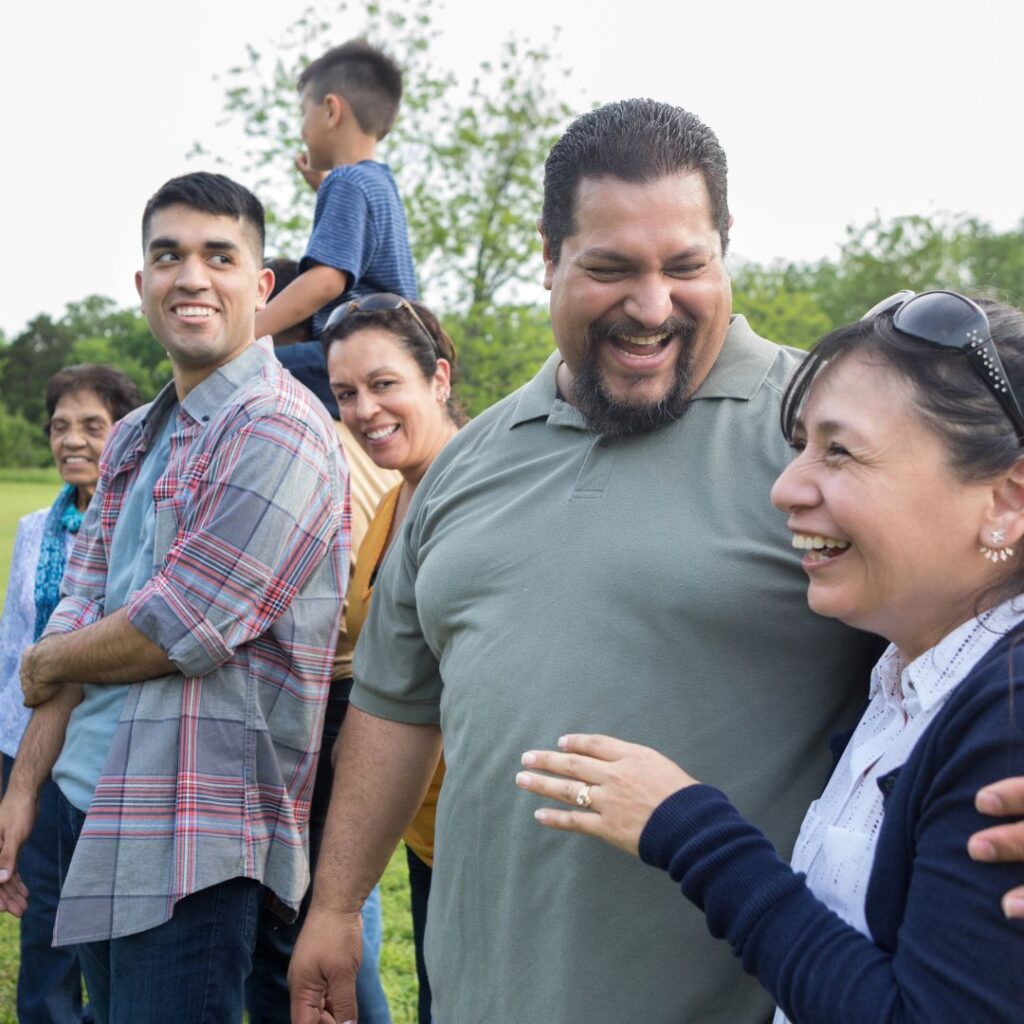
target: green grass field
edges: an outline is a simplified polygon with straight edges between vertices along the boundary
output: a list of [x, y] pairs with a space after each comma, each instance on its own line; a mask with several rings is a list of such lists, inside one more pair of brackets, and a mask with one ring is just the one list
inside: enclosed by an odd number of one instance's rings
[[[401, 849], [394, 856], [382, 881], [384, 924], [384, 947], [382, 953], [382, 978], [389, 998], [394, 1024], [412, 1024], [416, 1019], [416, 986], [414, 952], [404, 853]], [[18, 519], [26, 513], [50, 504], [60, 483], [55, 471], [12, 471], [0, 469], [0, 593], [6, 589], [11, 551]], [[15, 1007], [15, 992], [19, 958], [17, 921], [6, 914], [0, 914], [0, 1024], [16, 1024]]]

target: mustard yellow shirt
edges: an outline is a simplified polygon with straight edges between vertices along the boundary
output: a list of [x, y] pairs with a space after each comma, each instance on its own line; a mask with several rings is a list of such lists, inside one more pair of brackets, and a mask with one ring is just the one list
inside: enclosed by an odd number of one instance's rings
[[[384, 494], [359, 548], [350, 583], [345, 618], [346, 631], [350, 642], [354, 647], [366, 618], [373, 589], [373, 580], [386, 551], [387, 540], [394, 519], [401, 484]], [[403, 835], [404, 841], [423, 862], [432, 867], [437, 802], [445, 772], [445, 765], [442, 757], [419, 810]]]

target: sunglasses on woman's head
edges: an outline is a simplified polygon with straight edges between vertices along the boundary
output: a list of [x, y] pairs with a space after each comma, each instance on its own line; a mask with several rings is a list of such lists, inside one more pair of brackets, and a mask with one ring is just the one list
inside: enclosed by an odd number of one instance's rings
[[336, 307], [331, 313], [323, 329], [324, 333], [341, 323], [350, 316], [356, 314], [367, 314], [377, 312], [391, 312], [402, 310], [408, 313], [430, 343], [432, 348], [437, 349], [437, 342], [432, 333], [423, 322], [407, 299], [394, 293], [374, 293], [350, 301]]
[[871, 308], [861, 319], [868, 320], [880, 315], [892, 313], [892, 326], [902, 334], [933, 346], [960, 351], [1000, 404], [1013, 425], [1019, 442], [1024, 446], [1024, 413], [1013, 391], [1004, 367], [993, 342], [989, 322], [984, 310], [969, 298], [951, 291], [937, 290], [920, 293], [904, 290], [883, 300]]

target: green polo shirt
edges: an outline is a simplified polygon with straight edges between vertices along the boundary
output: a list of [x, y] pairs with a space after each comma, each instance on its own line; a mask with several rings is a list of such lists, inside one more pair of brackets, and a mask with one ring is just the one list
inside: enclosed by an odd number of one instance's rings
[[669, 878], [600, 842], [543, 829], [531, 817], [540, 800], [513, 785], [524, 749], [552, 746], [562, 732], [600, 732], [656, 747], [700, 779], [720, 787], [788, 856], [802, 816], [829, 774], [828, 734], [850, 723], [865, 693], [876, 642], [807, 610], [806, 581], [781, 515], [769, 505], [770, 486], [790, 456], [778, 428], [780, 397], [801, 356], [757, 337], [737, 315], [714, 367], [681, 420], [653, 433], [610, 441], [591, 432], [577, 410], [556, 396], [556, 353], [531, 382], [468, 425], [445, 449], [419, 487], [402, 533], [382, 568], [356, 654], [352, 703], [374, 716], [414, 723], [441, 722], [448, 770], [440, 799], [426, 950], [437, 1024], [470, 1024], [516, 1020], [582, 1024], [752, 1023], [770, 1018], [770, 999], [738, 967], [726, 945], [709, 938], [703, 916], [683, 900]]

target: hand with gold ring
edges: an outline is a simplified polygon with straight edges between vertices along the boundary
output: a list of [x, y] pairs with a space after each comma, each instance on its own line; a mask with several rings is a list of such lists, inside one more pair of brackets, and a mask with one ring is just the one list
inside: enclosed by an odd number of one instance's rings
[[516, 782], [520, 788], [577, 808], [571, 811], [545, 807], [534, 811], [535, 819], [544, 826], [597, 837], [633, 855], [637, 855], [640, 836], [653, 811], [670, 795], [697, 782], [676, 764], [653, 749], [602, 735], [576, 734], [560, 737], [557, 751], [528, 750], [522, 757], [522, 765], [529, 770], [517, 773]]

